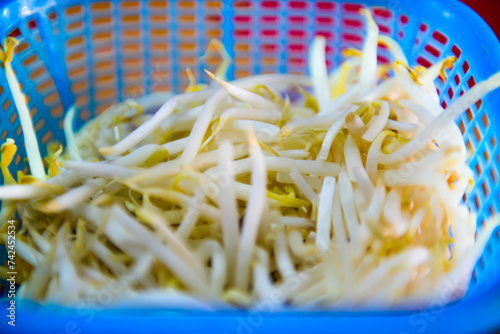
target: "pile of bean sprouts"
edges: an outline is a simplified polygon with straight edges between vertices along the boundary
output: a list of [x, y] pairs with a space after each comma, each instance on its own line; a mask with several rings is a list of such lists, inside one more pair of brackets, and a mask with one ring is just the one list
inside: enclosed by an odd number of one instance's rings
[[[189, 70], [190, 84], [184, 94], [155, 93], [114, 105], [75, 132], [73, 126], [76, 108], [67, 111], [64, 122], [67, 146], [49, 145], [47, 158], [41, 157], [26, 102], [10, 64], [16, 41], [7, 38], [1, 59], [21, 122], [31, 175], [18, 172], [15, 178], [8, 169], [18, 148], [13, 139], [7, 139], [1, 149], [1, 168], [5, 185], [1, 186], [0, 241], [7, 244], [7, 220], [16, 219], [17, 233], [16, 250], [18, 278], [23, 280], [18, 297], [44, 303], [70, 305], [95, 299], [102, 291], [110, 291], [107, 306], [154, 305], [208, 309], [223, 307], [254, 308], [269, 302], [275, 308], [353, 308], [427, 305], [447, 288], [452, 300], [465, 294], [475, 265], [499, 219], [491, 218], [476, 238], [476, 217], [461, 200], [472, 184], [473, 174], [466, 161], [467, 155], [462, 136], [453, 120], [479, 99], [500, 85], [500, 73], [478, 84], [445, 109], [441, 108], [434, 81], [453, 65], [454, 58], [445, 59], [428, 68], [411, 68], [400, 46], [389, 37], [381, 35], [369, 12], [365, 12], [368, 30], [362, 50], [345, 49], [346, 60], [329, 74], [325, 62], [325, 40], [317, 36], [310, 47], [309, 76], [284, 74], [257, 75], [228, 82], [224, 77], [230, 61], [220, 41], [211, 41], [210, 50], [220, 52], [224, 61], [215, 75], [207, 71], [211, 81], [210, 85], [197, 84]], [[386, 44], [395, 61], [389, 65], [377, 65], [377, 44]], [[7, 267], [0, 268], [0, 277], [7, 278]]]

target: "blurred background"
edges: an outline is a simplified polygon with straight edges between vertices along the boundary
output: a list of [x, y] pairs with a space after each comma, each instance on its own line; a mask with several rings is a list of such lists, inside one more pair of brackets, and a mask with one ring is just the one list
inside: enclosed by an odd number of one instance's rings
[[470, 7], [474, 9], [477, 13], [481, 15], [486, 22], [490, 25], [495, 32], [498, 38], [500, 39], [500, 18], [497, 16], [500, 12], [500, 0], [461, 0]]

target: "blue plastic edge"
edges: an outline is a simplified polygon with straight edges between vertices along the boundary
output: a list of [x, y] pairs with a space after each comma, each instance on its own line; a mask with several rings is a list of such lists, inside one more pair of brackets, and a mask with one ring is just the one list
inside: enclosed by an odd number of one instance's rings
[[[428, 333], [492, 333], [500, 328], [500, 318], [497, 313], [500, 308], [500, 287], [498, 286], [478, 298], [473, 299], [466, 303], [461, 301], [445, 307], [443, 299], [438, 297], [428, 310], [420, 311], [348, 312], [329, 312], [325, 311], [307, 312], [270, 312], [272, 305], [263, 308], [259, 311], [221, 311], [217, 312], [155, 309], [129, 309], [113, 310], [81, 307], [64, 309], [55, 306], [40, 306], [24, 300], [17, 306], [16, 327], [8, 327], [4, 316], [0, 322], [0, 329], [10, 330], [6, 333], [63, 333], [67, 334], [94, 333], [167, 333], [245, 334], [264, 333], [285, 333], [289, 334], [310, 333], [324, 334], [331, 333], [369, 333], [376, 334], [395, 333], [399, 334]], [[5, 302], [0, 302], [0, 309], [5, 310], [9, 304]]]

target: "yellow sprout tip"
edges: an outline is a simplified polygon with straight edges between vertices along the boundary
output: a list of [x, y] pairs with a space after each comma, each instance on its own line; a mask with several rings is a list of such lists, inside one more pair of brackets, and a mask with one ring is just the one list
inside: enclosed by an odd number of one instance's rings
[[348, 48], [343, 50], [342, 51], [342, 55], [345, 57], [357, 57], [362, 56], [362, 52], [359, 50], [352, 48]]
[[447, 76], [445, 70], [446, 68], [451, 69], [453, 66], [457, 58], [453, 56], [448, 58], [443, 62], [442, 68], [440, 70], [440, 74], [439, 74], [445, 81], [447, 78]]
[[290, 132], [289, 128], [285, 127], [283, 127], [280, 132], [278, 136], [278, 138], [282, 138], [287, 136], [291, 133]]
[[375, 24], [375, 22], [373, 18], [372, 14], [370, 10], [366, 8], [361, 8], [360, 11], [360, 13], [365, 15], [365, 16], [369, 22], [369, 24]]
[[418, 79], [418, 74], [407, 65], [401, 61], [399, 60], [398, 59], [395, 63], [395, 68], [396, 66], [396, 65], [400, 65], [407, 69], [412, 79], [416, 84], [423, 85]]
[[113, 152], [111, 147], [103, 147], [105, 148], [100, 148], [99, 151], [102, 155], [107, 155], [105, 156], [112, 155], [112, 151]]
[[194, 75], [192, 71], [188, 66], [186, 69], [186, 73], [190, 82], [193, 82], [194, 80]]
[[215, 80], [216, 79], [215, 75], [206, 69], [204, 69], [205, 73], [209, 75], [211, 78]]
[[13, 58], [13, 54], [15, 46], [17, 46], [18, 42], [15, 38], [11, 37], [7, 37], [4, 41], [4, 45], [5, 53], [0, 50], [0, 60], [1, 62], [6, 64], [11, 62]]

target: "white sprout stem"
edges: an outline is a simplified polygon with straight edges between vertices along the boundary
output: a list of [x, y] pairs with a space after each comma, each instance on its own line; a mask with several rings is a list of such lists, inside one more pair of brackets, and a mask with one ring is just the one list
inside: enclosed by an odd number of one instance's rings
[[316, 159], [318, 161], [326, 161], [330, 152], [331, 147], [335, 138], [340, 131], [345, 125], [345, 119], [350, 110], [348, 109], [343, 112], [333, 124], [328, 131], [324, 139], [319, 153]]
[[390, 119], [387, 122], [386, 128], [389, 129], [395, 130], [401, 132], [413, 133], [417, 131], [418, 129], [418, 125], [413, 123], [408, 123], [397, 121]]
[[245, 120], [237, 119], [227, 124], [227, 128], [234, 130], [241, 131], [239, 132], [246, 130], [249, 126], [254, 129], [258, 140], [266, 143], [273, 142], [278, 142], [278, 136], [280, 132], [280, 128], [278, 126], [263, 122], [251, 120]]
[[52, 213], [56, 212], [60, 212], [68, 209], [74, 206], [83, 202], [95, 194], [105, 186], [108, 182], [110, 181], [104, 178], [99, 178], [95, 179], [92, 179], [86, 183], [79, 187], [72, 189], [60, 196], [54, 199], [47, 203], [43, 207], [43, 211]]
[[[346, 59], [337, 67], [332, 70], [329, 75], [329, 84], [330, 88], [332, 97], [334, 97], [334, 93], [339, 85], [345, 89], [345, 85], [347, 80], [347, 72], [351, 69], [359, 67], [361, 60], [359, 56], [354, 58], [350, 58]], [[342, 94], [342, 91], [337, 92]]]
[[421, 81], [428, 92], [435, 101], [439, 103], [439, 96], [434, 82], [440, 74], [443, 67], [451, 58], [444, 58], [429, 68], [426, 73], [422, 76]]
[[348, 135], [345, 142], [344, 147], [344, 157], [348, 174], [351, 181], [356, 182], [356, 178], [354, 174], [354, 168], [358, 166], [363, 166], [363, 162], [362, 162], [360, 150], [358, 145], [352, 136]]
[[382, 101], [380, 110], [379, 115], [373, 117], [366, 131], [362, 137], [365, 141], [372, 142], [377, 136], [386, 126], [389, 119], [390, 113], [390, 109], [389, 105], [386, 101]]
[[33, 176], [41, 180], [45, 180], [46, 176], [44, 168], [43, 161], [41, 157], [37, 139], [28, 107], [26, 104], [26, 97], [22, 92], [18, 81], [9, 62], [5, 62], [4, 66], [5, 66], [6, 77], [13, 96], [15, 105], [17, 109], [23, 133], [26, 150], [27, 155], [31, 172]]
[[352, 251], [358, 253], [352, 255], [359, 256], [362, 250], [361, 243], [361, 238], [359, 234], [359, 221], [355, 204], [354, 195], [352, 185], [347, 173], [343, 168], [339, 176], [339, 186], [342, 191], [340, 191], [340, 201], [342, 205], [342, 209], [344, 216], [350, 240], [351, 246]]
[[362, 300], [367, 300], [366, 302], [358, 301], [362, 304], [361, 308], [369, 310], [385, 308], [388, 308], [396, 304], [404, 298], [406, 288], [412, 278], [412, 271], [408, 269], [404, 269], [392, 276], [391, 281], [391, 285], [375, 290], [375, 289], [367, 294], [361, 297]]
[[346, 127], [352, 136], [361, 137], [366, 130], [366, 127], [364, 123], [360, 117], [356, 113], [352, 112], [346, 116]]
[[0, 200], [11, 200], [15, 199], [20, 200], [24, 200], [29, 199], [46, 196], [46, 195], [50, 194], [50, 190], [45, 188], [32, 185], [19, 185], [16, 184], [12, 185], [5, 185], [0, 187]]
[[342, 293], [342, 289], [346, 288], [342, 285], [342, 270], [339, 266], [339, 261], [343, 260], [339, 258], [340, 254], [338, 251], [333, 254], [328, 254], [328, 258], [325, 261], [327, 264], [323, 281], [326, 286], [326, 290], [325, 295], [321, 296], [325, 299], [330, 303], [335, 302], [340, 297]]
[[422, 81], [426, 82], [430, 82], [434, 83], [434, 82], [438, 77], [439, 76], [442, 69], [446, 62], [447, 62], [451, 59], [449, 58], [444, 58], [434, 64], [429, 68], [428, 68], [426, 73], [424, 73], [422, 77]]
[[411, 100], [404, 99], [400, 99], [397, 103], [402, 107], [406, 109], [415, 115], [423, 124], [427, 124], [431, 122], [434, 118], [434, 115], [423, 106]]
[[255, 108], [262, 109], [266, 109], [277, 110], [281, 109], [279, 105], [255, 93], [253, 93], [221, 79], [215, 76], [209, 71], [205, 70], [206, 73], [214, 80], [228, 93], [235, 98]]
[[295, 276], [296, 274], [295, 268], [289, 252], [285, 233], [284, 233], [283, 229], [278, 229], [276, 233], [274, 248], [275, 256], [276, 260], [276, 264], [280, 274], [284, 280]]
[[70, 294], [74, 293], [77, 289], [77, 285], [86, 284], [79, 279], [74, 266], [68, 256], [65, 244], [65, 234], [67, 234], [67, 226], [69, 225], [65, 225], [58, 230], [56, 238], [55, 259], [54, 263], [58, 266], [58, 279], [59, 289], [63, 292]]
[[[219, 103], [228, 96], [228, 93], [221, 88], [214, 93], [210, 92], [210, 97], [204, 104], [203, 110], [197, 119], [190, 134], [188, 143], [180, 158], [180, 166], [188, 166], [196, 156], [201, 146], [203, 138], [206, 132]], [[268, 84], [285, 84], [287, 87], [293, 84], [304, 85], [308, 85], [310, 81], [302, 76], [281, 75], [277, 74], [271, 75], [263, 75], [236, 80], [232, 83], [246, 87], [265, 82]], [[270, 109], [275, 110], [279, 107], [272, 103], [271, 105], [266, 104], [266, 107], [261, 109]]]
[[339, 117], [334, 113], [329, 113], [331, 114], [326, 114], [298, 120], [290, 122], [282, 128], [282, 133], [288, 134], [296, 132], [304, 129], [313, 128], [327, 128]]
[[[287, 158], [265, 156], [264, 158], [266, 166], [269, 171], [283, 172], [290, 173], [294, 167], [302, 174], [308, 174], [320, 176], [338, 176], [341, 167], [338, 164], [329, 162], [305, 160], [295, 160]], [[248, 173], [252, 170], [251, 159], [247, 158], [235, 161], [231, 165], [236, 176], [237, 175]]]
[[403, 236], [408, 230], [409, 226], [409, 222], [404, 219], [401, 211], [402, 203], [402, 199], [400, 194], [397, 189], [392, 189], [388, 194], [386, 200], [383, 211], [383, 217], [385, 221], [391, 225], [391, 230], [384, 233], [384, 236], [394, 236], [395, 238], [399, 238]]
[[110, 160], [105, 163], [112, 165], [123, 167], [134, 167], [143, 165], [148, 159], [156, 153], [163, 150], [163, 148], [156, 144], [148, 144], [141, 147], [122, 157], [120, 157], [114, 160]]
[[121, 309], [134, 309], [143, 308], [143, 309], [155, 307], [165, 309], [185, 309], [199, 310], [209, 312], [214, 312], [215, 310], [213, 306], [199, 297], [194, 297], [188, 293], [180, 292], [180, 290], [175, 290], [171, 288], [160, 288], [162, 289], [157, 288], [148, 290], [140, 294], [127, 295], [120, 299], [112, 302], [109, 306], [110, 307]]
[[[453, 248], [452, 262], [458, 266], [463, 260], [466, 256], [467, 252], [474, 244], [474, 233], [470, 233], [472, 232], [469, 227], [469, 213], [467, 207], [459, 205], [457, 209], [456, 219], [455, 223], [453, 227], [453, 233], [455, 240]], [[416, 230], [412, 221], [412, 228]], [[417, 225], [420, 227], [421, 222]], [[416, 221], [415, 225], [418, 223]], [[423, 221], [423, 218], [420, 220]]]
[[271, 295], [273, 288], [273, 284], [269, 276], [269, 255], [267, 251], [257, 246], [256, 251], [258, 262], [255, 266], [253, 274], [254, 278], [254, 288], [253, 286], [254, 293], [259, 300], [263, 300]]
[[144, 123], [131, 133], [113, 146], [100, 149], [100, 152], [104, 155], [118, 155], [123, 153], [131, 148], [143, 140], [162, 124], [173, 112], [178, 106], [180, 104], [204, 99], [210, 96], [215, 91], [212, 89], [206, 89], [197, 92], [181, 94], [166, 101], [154, 115], [151, 119]]
[[[314, 190], [319, 193], [321, 191], [322, 185], [322, 180], [319, 178], [313, 176], [303, 175], [301, 174], [304, 179], [309, 185]], [[282, 183], [292, 183], [294, 182], [292, 178], [289, 173], [278, 172], [277, 174], [276, 181]]]
[[386, 198], [386, 189], [385, 185], [381, 184], [375, 189], [372, 197], [366, 212], [366, 220], [367, 224], [370, 228], [376, 232], [379, 232], [381, 227], [380, 220], [384, 206]]
[[140, 260], [137, 260], [133, 266], [123, 275], [124, 285], [126, 288], [130, 288], [137, 283], [141, 283], [143, 286], [148, 287], [148, 284], [154, 284], [153, 278], [149, 275], [149, 271], [153, 263], [155, 258], [152, 254], [147, 253], [142, 256]]
[[[427, 213], [425, 208], [420, 208], [414, 215], [410, 223], [409, 229], [409, 233], [415, 234], [421, 232], [421, 225], [423, 222]], [[460, 206], [458, 211], [460, 212]], [[466, 216], [469, 213], [467, 212]], [[385, 197], [385, 192], [384, 195]], [[472, 242], [473, 244], [473, 239]]]
[[174, 233], [159, 211], [155, 209], [149, 208], [149, 210], [142, 212], [148, 215], [152, 224], [155, 228], [157, 234], [168, 246], [174, 253], [183, 258], [186, 262], [191, 264], [192, 270], [205, 281], [207, 279], [206, 274], [201, 262], [198, 261], [181, 237], [178, 233]]
[[420, 149], [428, 143], [436, 134], [442, 128], [451, 122], [456, 118], [471, 105], [483, 97], [490, 92], [500, 87], [500, 72], [478, 84], [468, 91], [444, 111], [410, 142], [395, 152], [386, 155], [382, 155], [381, 162], [383, 164], [389, 164], [397, 162], [407, 158], [416, 151]]
[[226, 109], [221, 115], [220, 119], [220, 123], [223, 124], [230, 119], [242, 119], [251, 120], [269, 123], [275, 123], [280, 120], [282, 112], [278, 110], [265, 110], [254, 108], [249, 108], [235, 107]]
[[370, 201], [374, 193], [375, 189], [375, 187], [370, 178], [368, 174], [362, 165], [356, 165], [353, 169], [353, 174], [356, 182], [358, 186], [361, 191], [363, 198], [368, 202]]
[[[49, 290], [51, 286], [47, 287], [50, 279], [50, 272], [54, 270], [53, 261], [54, 263], [55, 242], [51, 246], [51, 250], [42, 256], [35, 266], [36, 270], [32, 274], [31, 278], [22, 288], [24, 295], [32, 300], [40, 299], [43, 293], [42, 289], [48, 288]], [[19, 250], [19, 245], [25, 244], [19, 241], [21, 240], [16, 240], [16, 250]], [[53, 280], [52, 287], [54, 287], [55, 283]]]
[[468, 250], [467, 253], [459, 265], [447, 274], [445, 278], [441, 282], [438, 291], [442, 293], [442, 290], [447, 288], [446, 284], [453, 284], [457, 290], [461, 290], [466, 291], [468, 285], [472, 276], [471, 273], [475, 265], [483, 253], [488, 242], [491, 238], [493, 233], [498, 226], [500, 226], [500, 221], [497, 215], [490, 221], [486, 225], [483, 231], [480, 232], [475, 242], [474, 247]]
[[184, 214], [182, 209], [173, 209], [163, 212], [163, 214], [162, 214], [166, 220], [167, 220], [170, 225], [179, 225], [182, 220]]
[[374, 101], [386, 97], [395, 100], [398, 98], [402, 91], [399, 86], [398, 82], [396, 78], [391, 78], [378, 85], [373, 88], [363, 96], [361, 96], [361, 100], [368, 101]]
[[82, 159], [79, 153], [73, 129], [73, 123], [76, 110], [74, 104], [66, 113], [64, 118], [63, 125], [64, 132], [66, 140], [66, 144], [70, 158], [75, 161], [81, 161]]
[[344, 217], [342, 211], [342, 206], [340, 198], [340, 186], [337, 182], [335, 189], [333, 205], [332, 216], [332, 225], [334, 233], [334, 238], [338, 247], [341, 261], [342, 265], [342, 269], [344, 281], [344, 286], [347, 288], [351, 283], [352, 277], [352, 273], [351, 256], [349, 252], [349, 246], [347, 242], [347, 238], [346, 231], [344, 223]]
[[185, 137], [177, 140], [166, 143], [162, 145], [168, 152], [171, 156], [175, 155], [183, 151], [189, 141], [189, 137]]
[[[282, 128], [281, 135], [288, 135], [296, 132], [302, 130], [311, 128], [318, 129], [325, 129], [330, 127], [340, 116], [335, 112], [331, 113], [326, 113], [322, 115], [318, 115], [311, 117], [290, 122]], [[356, 110], [358, 108], [355, 106], [350, 106], [346, 109], [350, 109], [350, 111]]]
[[80, 175], [77, 171], [68, 170], [70, 171], [64, 171], [57, 175], [43, 182], [39, 182], [23, 185], [6, 185], [0, 186], [0, 200], [19, 199], [29, 199], [47, 196], [52, 193], [51, 188], [54, 187], [69, 187], [78, 182]]
[[409, 269], [415, 268], [425, 263], [429, 260], [430, 255], [428, 250], [422, 247], [415, 247], [392, 257], [386, 260], [379, 265], [372, 271], [363, 277], [363, 279], [358, 282], [354, 295], [360, 298], [366, 294], [370, 294], [370, 292], [382, 288], [386, 283], [386, 279], [391, 271]]
[[[138, 181], [154, 185], [156, 184], [158, 179], [162, 177], [171, 176], [181, 172], [180, 157], [176, 158], [176, 159], [160, 163], [141, 172], [130, 180], [135, 182]], [[197, 154], [188, 169], [191, 170], [204, 170], [217, 164], [217, 160], [219, 149]], [[248, 154], [248, 148], [244, 145], [235, 145], [235, 158], [240, 158]], [[212, 170], [210, 168], [207, 172]], [[120, 159], [128, 157], [126, 156]], [[134, 154], [132, 153], [128, 155]]]
[[300, 217], [284, 216], [280, 214], [275, 211], [273, 211], [270, 216], [271, 216], [271, 222], [278, 225], [289, 226], [293, 227], [306, 228], [312, 228], [315, 226], [314, 225], [309, 219]]
[[[146, 194], [150, 196], [157, 197], [176, 204], [181, 206], [187, 210], [191, 204], [191, 197], [188, 196], [176, 191], [159, 188], [145, 188], [141, 190]], [[209, 204], [201, 204], [200, 213], [201, 217], [215, 223], [220, 222], [221, 216], [221, 211], [217, 208]]]
[[388, 36], [384, 35], [379, 35], [378, 37], [378, 41], [387, 46], [394, 57], [394, 61], [399, 61], [403, 63], [408, 66], [408, 61], [406, 56], [404, 52], [399, 43], [398, 43], [392, 38]]
[[112, 273], [117, 275], [125, 270], [125, 266], [121, 263], [113, 261], [113, 254], [106, 245], [104, 245], [101, 241], [97, 240], [93, 240], [92, 241], [93, 237], [86, 237], [88, 243], [89, 241], [89, 248], [92, 252], [94, 254], [110, 269]]
[[410, 174], [406, 174], [400, 170], [386, 170], [381, 172], [381, 178], [386, 186], [390, 187], [413, 186], [424, 186], [431, 187], [437, 190], [441, 191], [447, 187], [446, 183], [443, 179], [442, 175], [434, 172], [423, 170], [417, 170]]
[[329, 85], [328, 74], [326, 64], [326, 55], [325, 51], [326, 43], [326, 39], [322, 36], [316, 36], [313, 41], [310, 49], [309, 58], [309, 71], [311, 74], [315, 94], [320, 108], [320, 112], [325, 109], [331, 100], [329, 90]]
[[313, 256], [317, 251], [315, 245], [310, 244], [306, 244], [303, 239], [303, 237], [300, 231], [296, 229], [293, 229], [288, 231], [287, 237], [290, 250], [294, 256], [299, 257], [297, 258], [304, 259]]
[[190, 235], [196, 224], [200, 215], [200, 211], [201, 207], [204, 203], [205, 199], [203, 188], [200, 186], [196, 191], [192, 199], [192, 202], [184, 216], [182, 221], [175, 233], [179, 238], [183, 239], [187, 239]]
[[366, 170], [373, 184], [377, 184], [378, 171], [378, 167], [381, 157], [382, 153], [381, 148], [383, 142], [387, 136], [387, 132], [381, 132], [376, 138], [373, 142], [369, 149], [368, 154], [366, 160]]
[[205, 103], [199, 116], [195, 122], [190, 135], [189, 140], [180, 157], [180, 166], [189, 166], [197, 154], [202, 143], [203, 138], [219, 103], [229, 95], [222, 89], [218, 89]]
[[157, 109], [161, 107], [167, 100], [173, 96], [173, 92], [153, 92], [146, 95], [139, 97], [136, 101], [144, 111], [148, 111]]
[[338, 116], [340, 110], [347, 107], [349, 105], [354, 102], [359, 95], [360, 91], [360, 84], [355, 84], [349, 88], [342, 94], [334, 100], [327, 105], [323, 110], [318, 113], [318, 117], [326, 115], [331, 114]]
[[[218, 156], [221, 149], [219, 149], [199, 154], [195, 158], [190, 166], [191, 169], [200, 170], [205, 170], [210, 167], [214, 168], [218, 161]], [[244, 144], [233, 145], [234, 151], [233, 149], [234, 155], [234, 159], [239, 159], [243, 157], [248, 155], [248, 147]]]
[[235, 280], [235, 285], [239, 288], [246, 290], [248, 283], [251, 257], [255, 246], [255, 242], [260, 222], [265, 205], [267, 177], [266, 166], [266, 162], [254, 133], [250, 128], [249, 133], [249, 137], [252, 166], [252, 173], [251, 177], [252, 191], [243, 220], [243, 224], [237, 260], [237, 268]]
[[131, 133], [113, 146], [109, 147], [102, 148], [99, 150], [101, 154], [106, 155], [118, 155], [128, 150], [140, 142], [153, 132], [157, 128], [160, 126], [163, 121], [169, 117], [178, 105], [178, 98], [171, 98], [158, 110], [152, 118], [144, 123]]
[[367, 22], [368, 29], [363, 48], [363, 53], [361, 62], [360, 77], [361, 88], [360, 89], [360, 95], [363, 96], [377, 84], [377, 51], [378, 43], [379, 29], [368, 10], [365, 10], [365, 14]]
[[220, 209], [224, 213], [221, 218], [223, 245], [227, 260], [228, 274], [228, 280], [232, 283], [235, 267], [236, 269], [236, 259], [238, 248], [240, 242], [239, 223], [235, 190], [235, 184], [233, 171], [230, 167], [233, 160], [233, 147], [230, 142], [225, 141], [221, 143], [218, 157], [220, 174], [217, 179], [220, 190], [219, 194], [220, 204]]
[[[234, 119], [249, 120], [270, 123], [277, 123], [281, 119], [282, 111], [272, 110], [265, 110], [253, 108], [247, 108], [233, 107], [225, 110], [220, 117], [219, 123], [216, 129], [212, 133], [210, 137], [205, 141], [202, 147], [211, 141], [224, 127], [229, 120]], [[245, 123], [237, 123], [236, 127], [231, 125], [227, 128], [245, 130], [246, 128]], [[270, 138], [265, 138], [265, 141], [276, 141], [277, 134], [270, 136], [266, 134], [264, 135]], [[262, 132], [262, 127], [254, 126], [255, 129]], [[278, 135], [280, 130], [278, 127], [277, 131]], [[267, 128], [266, 124], [263, 128]]]
[[289, 175], [295, 184], [298, 188], [310, 202], [316, 205], [320, 204], [319, 203], [319, 198], [315, 191], [312, 188], [307, 182], [300, 172], [295, 168], [293, 168], [293, 169]]
[[334, 177], [325, 177], [322, 190], [319, 196], [319, 201], [316, 233], [316, 246], [319, 250], [320, 255], [324, 254], [327, 250], [329, 246], [331, 237], [332, 220], [333, 206], [333, 200], [335, 188], [335, 184], [336, 180]]
[[113, 214], [117, 217], [121, 225], [126, 228], [136, 236], [136, 240], [141, 243], [143, 247], [147, 249], [151, 252], [173, 272], [186, 286], [202, 296], [207, 296], [207, 284], [198, 275], [194, 274], [189, 264], [184, 261], [180, 258], [167, 247], [162, 244], [154, 235], [125, 212], [119, 207], [115, 205], [111, 209]]
[[293, 305], [298, 306], [303, 306], [298, 309], [305, 310], [312, 309], [316, 309], [317, 307], [314, 302], [320, 300], [325, 297], [326, 291], [325, 280], [321, 280], [312, 284], [312, 286], [307, 287], [302, 291], [297, 292], [292, 298]]
[[307, 158], [310, 154], [308, 151], [300, 149], [294, 149], [290, 150], [278, 151], [277, 152], [280, 157], [295, 159], [303, 159]]
[[203, 105], [195, 107], [184, 112], [172, 115], [163, 122], [160, 127], [161, 133], [166, 133], [169, 131], [173, 130], [177, 131], [190, 130], [192, 126], [203, 109]]
[[452, 192], [450, 200], [450, 205], [455, 206], [459, 205], [462, 200], [464, 194], [467, 190], [469, 186], [469, 180], [473, 178], [473, 174], [469, 171], [468, 175], [466, 175], [458, 180], [453, 189], [452, 188]]
[[41, 235], [33, 228], [28, 227], [29, 233], [33, 238], [33, 240], [36, 246], [43, 254], [49, 251], [50, 249], [50, 243]]
[[[234, 186], [235, 194], [236, 199], [241, 201], [248, 202], [249, 199], [251, 195], [252, 190], [252, 186], [244, 183], [238, 182], [234, 182]], [[281, 203], [277, 200], [269, 198], [268, 200], [270, 205], [274, 207], [279, 207]], [[212, 178], [216, 179], [221, 175], [214, 175], [216, 176], [212, 176]], [[223, 211], [222, 208], [221, 211]]]
[[119, 248], [125, 253], [130, 255], [132, 258], [137, 259], [141, 257], [144, 252], [137, 242], [118, 222], [118, 221], [109, 215], [109, 210], [105, 210], [95, 206], [87, 205], [80, 205], [72, 208], [73, 212], [80, 215], [97, 228], [101, 228], [100, 224], [104, 224], [104, 234]]
[[[366, 220], [366, 210], [368, 206], [368, 203], [371, 198], [366, 199], [369, 197], [365, 194], [362, 194], [364, 185], [360, 185], [358, 183], [356, 188], [355, 183], [351, 183], [353, 184], [353, 190], [355, 203], [354, 203], [356, 208], [359, 219], [361, 223], [361, 225], [364, 225]], [[360, 234], [363, 234], [364, 230], [363, 232], [364, 227], [360, 226], [361, 229]], [[359, 170], [364, 168], [356, 168], [356, 170]]]
[[101, 177], [109, 179], [113, 179], [117, 178], [126, 179], [133, 176], [138, 174], [139, 172], [128, 168], [115, 165], [111, 165], [106, 163], [101, 162], [97, 163], [87, 162], [80, 161], [80, 162], [67, 161], [64, 163], [64, 167], [69, 169], [76, 170], [83, 174], [87, 176], [94, 177]]
[[227, 263], [224, 251], [221, 246], [217, 241], [211, 240], [205, 240], [198, 249], [198, 253], [200, 253], [203, 258], [203, 263], [210, 258], [211, 260], [211, 265], [210, 288], [214, 296], [220, 296], [226, 283]]
[[406, 67], [400, 64], [396, 63], [395, 68], [396, 78], [401, 86], [407, 93], [411, 98], [414, 101], [420, 104], [430, 111], [435, 115], [439, 115], [443, 110], [443, 109], [431, 96], [422, 86], [414, 82], [411, 77]]

